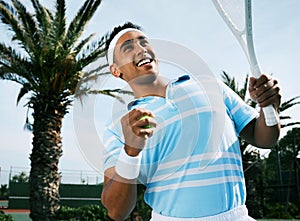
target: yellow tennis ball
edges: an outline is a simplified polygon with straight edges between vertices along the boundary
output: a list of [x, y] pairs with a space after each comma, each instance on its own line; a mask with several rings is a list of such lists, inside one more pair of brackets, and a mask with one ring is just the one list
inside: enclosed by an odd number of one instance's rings
[[[153, 117], [146, 115], [142, 116], [139, 120], [143, 120], [149, 118], [150, 119]], [[151, 125], [146, 125], [143, 127], [148, 129], [149, 128], [153, 128], [153, 126]]]

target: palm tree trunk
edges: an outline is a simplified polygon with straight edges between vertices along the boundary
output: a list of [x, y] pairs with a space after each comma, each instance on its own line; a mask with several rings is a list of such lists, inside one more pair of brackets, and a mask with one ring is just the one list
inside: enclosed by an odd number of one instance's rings
[[60, 102], [48, 99], [39, 99], [39, 102], [33, 102], [33, 108], [34, 112], [33, 115], [34, 119], [33, 130], [33, 148], [30, 157], [31, 162], [30, 181], [30, 209], [31, 211], [30, 216], [33, 221], [48, 221], [55, 220], [56, 214], [60, 207], [59, 194], [60, 175], [58, 172], [58, 166], [59, 160], [62, 154], [62, 141], [61, 134], [62, 120], [66, 112], [66, 107]]

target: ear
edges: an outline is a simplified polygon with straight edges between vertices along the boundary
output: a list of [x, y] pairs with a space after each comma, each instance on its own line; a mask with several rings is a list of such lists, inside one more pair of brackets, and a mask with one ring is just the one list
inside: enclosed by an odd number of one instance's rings
[[110, 67], [110, 71], [113, 75], [114, 76], [118, 78], [122, 75], [122, 74], [119, 68], [114, 64], [113, 63]]

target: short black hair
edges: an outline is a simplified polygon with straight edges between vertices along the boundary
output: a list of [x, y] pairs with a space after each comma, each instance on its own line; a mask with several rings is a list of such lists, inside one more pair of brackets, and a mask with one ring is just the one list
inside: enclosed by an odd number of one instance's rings
[[142, 31], [142, 28], [139, 26], [130, 22], [127, 22], [122, 25], [117, 26], [114, 28], [112, 32], [107, 35], [108, 36], [105, 44], [106, 56], [107, 58], [107, 54], [109, 46], [114, 37], [121, 31], [128, 28], [132, 28]]

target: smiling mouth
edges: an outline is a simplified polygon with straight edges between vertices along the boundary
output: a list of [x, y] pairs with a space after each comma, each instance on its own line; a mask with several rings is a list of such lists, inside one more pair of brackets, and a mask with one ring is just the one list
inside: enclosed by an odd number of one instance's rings
[[145, 59], [141, 59], [136, 65], [138, 67], [140, 67], [147, 64], [151, 63], [153, 60], [152, 58], [143, 58]]

